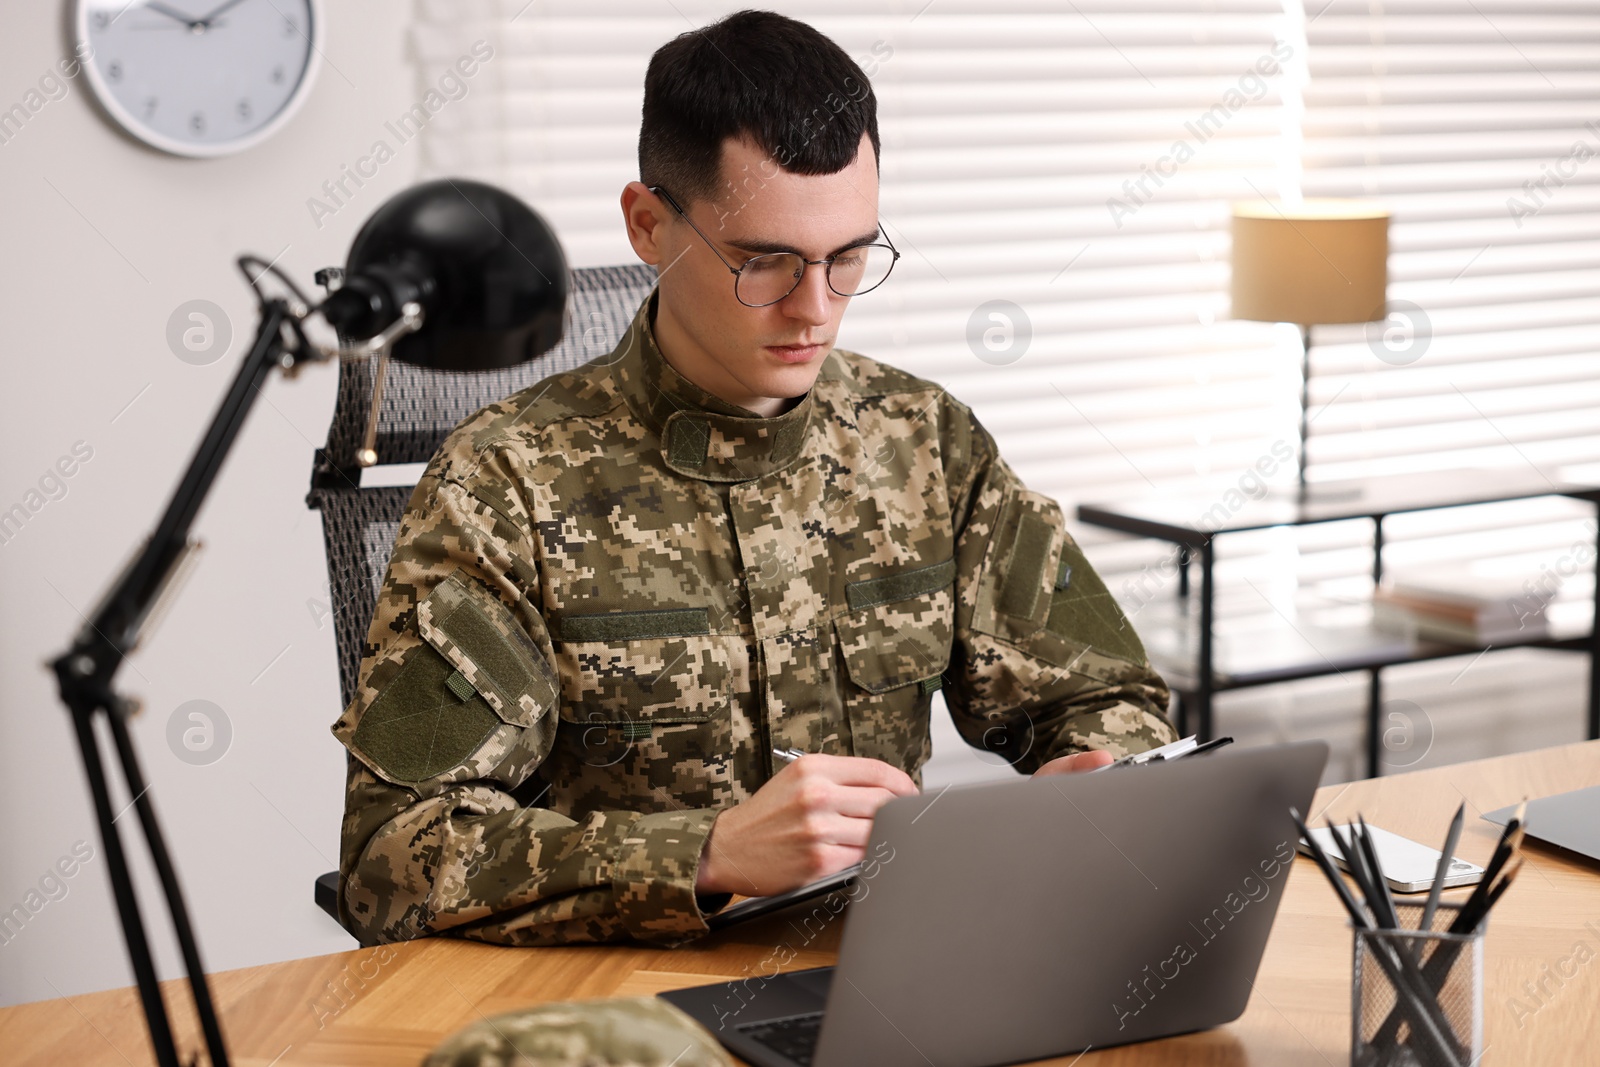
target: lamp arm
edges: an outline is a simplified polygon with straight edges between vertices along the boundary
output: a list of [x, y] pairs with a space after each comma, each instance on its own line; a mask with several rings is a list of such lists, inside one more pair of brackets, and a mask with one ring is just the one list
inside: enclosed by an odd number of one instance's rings
[[262, 300], [258, 334], [150, 538], [144, 543], [77, 634], [70, 648], [52, 661], [62, 701], [70, 711], [96, 811], [101, 841], [108, 859], [108, 872], [159, 1067], [182, 1067], [163, 1002], [114, 813], [94, 719], [100, 712], [106, 714], [113, 743], [171, 915], [212, 1067], [227, 1067], [227, 1053], [182, 895], [125, 722], [139, 705], [115, 693], [112, 681], [124, 658], [134, 650], [153, 608], [166, 597], [193, 546], [189, 536], [194, 521], [267, 376], [276, 365], [290, 370], [299, 360], [320, 358], [320, 353], [303, 343], [299, 318], [284, 300]]
[[[436, 317], [434, 341], [446, 341], [446, 350], [417, 361], [450, 369], [496, 369], [514, 365], [557, 344], [568, 289], [564, 257], [549, 225], [514, 197], [478, 183], [445, 179], [392, 198], [361, 230], [350, 258], [367, 305], [344, 298], [329, 284], [330, 299], [315, 307], [276, 264], [248, 254], [237, 262], [258, 299], [260, 318], [255, 338], [154, 529], [88, 616], [67, 650], [48, 662], [73, 723], [96, 813], [110, 880], [157, 1062], [162, 1067], [182, 1067], [165, 1008], [111, 802], [95, 716], [104, 715], [174, 926], [212, 1067], [227, 1067], [226, 1050], [187, 912], [127, 726], [138, 704], [114, 691], [114, 676], [174, 592], [197, 546], [191, 528], [268, 375], [275, 366], [291, 377], [304, 362], [373, 360], [375, 389], [361, 458], [364, 466], [376, 462], [375, 441], [384, 369], [394, 343], [421, 328], [425, 317]], [[303, 322], [316, 313], [337, 332], [365, 340], [328, 346], [307, 337]], [[421, 257], [433, 266], [413, 279], [393, 266], [397, 255], [412, 265]], [[269, 297], [260, 283], [271, 274], [287, 293]]]

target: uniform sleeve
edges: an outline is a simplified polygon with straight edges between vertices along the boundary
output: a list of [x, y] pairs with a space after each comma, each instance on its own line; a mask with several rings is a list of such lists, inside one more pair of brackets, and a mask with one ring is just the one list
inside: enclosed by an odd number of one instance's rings
[[600, 810], [569, 818], [541, 806], [540, 764], [549, 756], [559, 724], [559, 686], [549, 634], [535, 605], [538, 580], [528, 515], [507, 458], [491, 456], [463, 470], [436, 460], [411, 498], [375, 609], [356, 696], [332, 730], [349, 751], [346, 808], [341, 837], [340, 921], [365, 945], [441, 933], [503, 943], [540, 944], [623, 939], [675, 943], [706, 932], [705, 914], [728, 898], [697, 898], [693, 884], [716, 809], [647, 812]]
[[1170, 691], [1150, 665], [1138, 635], [1066, 529], [1061, 510], [1053, 500], [1026, 488], [998, 453], [991, 436], [963, 406], [953, 403], [947, 410], [951, 428], [945, 433], [953, 521], [956, 526], [957, 599], [955, 644], [945, 678], [946, 700], [957, 728], [969, 744], [1000, 754], [1025, 774], [1060, 755], [1101, 748], [1117, 756], [1148, 750], [1177, 738], [1167, 715]]

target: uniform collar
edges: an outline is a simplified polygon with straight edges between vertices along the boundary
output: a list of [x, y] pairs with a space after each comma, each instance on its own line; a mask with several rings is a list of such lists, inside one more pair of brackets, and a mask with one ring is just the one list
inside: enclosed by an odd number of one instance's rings
[[629, 328], [610, 357], [623, 395], [635, 416], [657, 435], [665, 464], [679, 474], [712, 482], [737, 482], [750, 480], [785, 468], [799, 456], [806, 442], [815, 404], [812, 390], [787, 412], [768, 418], [717, 398], [684, 378], [664, 359], [656, 343], [652, 325], [658, 291], [653, 290], [637, 312]]

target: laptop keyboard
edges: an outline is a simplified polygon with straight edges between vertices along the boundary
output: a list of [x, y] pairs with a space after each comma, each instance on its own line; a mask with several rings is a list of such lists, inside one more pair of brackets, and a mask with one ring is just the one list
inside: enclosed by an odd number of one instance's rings
[[816, 1012], [750, 1024], [737, 1028], [746, 1036], [803, 1067], [809, 1067], [819, 1035], [823, 1012]]

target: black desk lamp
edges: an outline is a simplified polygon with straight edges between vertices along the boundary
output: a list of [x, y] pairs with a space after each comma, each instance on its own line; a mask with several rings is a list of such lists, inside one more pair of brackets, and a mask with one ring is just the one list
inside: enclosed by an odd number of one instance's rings
[[[189, 538], [192, 524], [265, 379], [275, 366], [291, 376], [302, 364], [337, 359], [376, 359], [372, 413], [361, 463], [370, 466], [385, 364], [389, 355], [427, 367], [462, 371], [509, 367], [554, 348], [562, 335], [569, 280], [561, 244], [541, 217], [513, 196], [482, 183], [446, 179], [416, 186], [390, 199], [365, 223], [355, 239], [346, 268], [318, 272], [330, 295], [315, 308], [286, 274], [252, 255], [237, 260], [259, 301], [260, 324], [254, 341], [154, 532], [112, 585], [65, 653], [52, 661], [62, 700], [71, 712], [100, 827], [111, 883], [158, 1065], [179, 1067], [181, 1063], [162, 998], [111, 803], [94, 717], [103, 712], [174, 926], [212, 1067], [227, 1067], [226, 1050], [180, 890], [125, 722], [140, 706], [112, 688], [116, 671], [173, 595], [199, 543]], [[318, 313], [339, 331], [343, 343], [336, 348], [308, 340], [302, 324]], [[269, 272], [283, 284], [288, 294], [269, 297], [259, 284]]]

